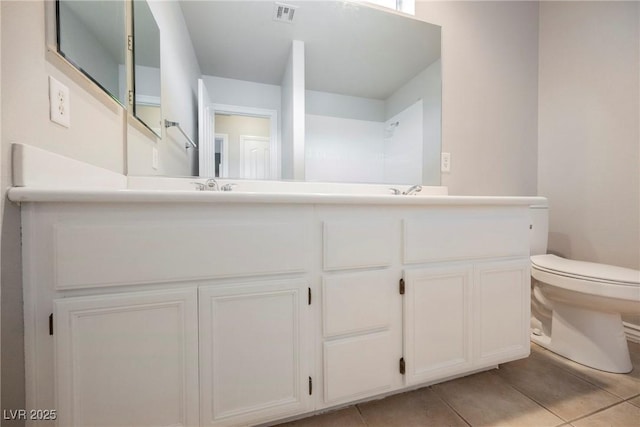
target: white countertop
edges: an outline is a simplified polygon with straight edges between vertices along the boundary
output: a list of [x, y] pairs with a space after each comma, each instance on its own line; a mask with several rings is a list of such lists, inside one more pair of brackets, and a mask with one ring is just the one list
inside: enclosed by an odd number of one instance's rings
[[118, 189], [86, 189], [60, 189], [25, 187], [14, 187], [8, 190], [8, 198], [12, 201], [20, 203], [42, 202], [53, 203], [281, 203], [304, 204], [356, 204], [379, 205], [501, 205], [538, 205], [547, 206], [547, 200], [543, 197], [474, 196], [450, 196], [386, 195], [364, 194], [284, 193], [199, 191]]
[[14, 187], [8, 190], [8, 199], [18, 203], [156, 203], [213, 203], [310, 204], [421, 205], [530, 206], [534, 205], [547, 206], [547, 199], [540, 197], [448, 196], [446, 186], [423, 186], [420, 194], [408, 195], [390, 195], [390, 186], [404, 192], [410, 185], [362, 184], [274, 181], [261, 181], [218, 179], [218, 185], [230, 184], [234, 185], [233, 191], [196, 191], [195, 181], [204, 183], [207, 178], [189, 177], [129, 177], [34, 147], [22, 144], [13, 144], [12, 158]]

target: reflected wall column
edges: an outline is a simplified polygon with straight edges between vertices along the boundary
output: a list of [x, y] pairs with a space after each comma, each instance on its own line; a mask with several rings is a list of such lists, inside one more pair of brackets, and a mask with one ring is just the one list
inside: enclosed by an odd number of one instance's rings
[[304, 45], [303, 41], [293, 40], [291, 52], [281, 84], [282, 92], [282, 122], [281, 161], [282, 179], [305, 180], [305, 149], [304, 145], [305, 133], [305, 78]]

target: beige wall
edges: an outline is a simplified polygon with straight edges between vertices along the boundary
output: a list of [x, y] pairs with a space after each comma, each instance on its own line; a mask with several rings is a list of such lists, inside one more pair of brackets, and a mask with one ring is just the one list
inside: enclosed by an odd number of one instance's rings
[[451, 153], [451, 173], [443, 175], [441, 184], [449, 187], [450, 195], [536, 195], [537, 154], [538, 2], [470, 1], [417, 1], [416, 16], [426, 21], [442, 26], [442, 71], [443, 79], [442, 120], [442, 150]]
[[540, 6], [539, 161], [538, 180], [539, 194], [550, 199], [550, 228], [549, 251], [571, 258], [640, 269], [640, 172], [639, 167], [640, 77], [639, 2], [542, 2]]
[[[11, 185], [10, 146], [13, 141], [30, 144], [121, 173], [124, 167], [123, 112], [112, 102], [104, 103], [78, 85], [45, 59], [45, 12], [44, 1], [0, 1], [2, 67], [0, 84], [2, 92], [1, 103], [2, 121], [0, 151], [2, 177], [0, 182], [2, 199], [1, 264], [1, 341], [2, 408], [13, 409], [24, 408], [24, 370], [20, 235], [19, 207], [5, 199], [6, 189]], [[49, 121], [48, 80], [50, 74], [69, 87], [70, 99], [71, 127], [67, 129]]]

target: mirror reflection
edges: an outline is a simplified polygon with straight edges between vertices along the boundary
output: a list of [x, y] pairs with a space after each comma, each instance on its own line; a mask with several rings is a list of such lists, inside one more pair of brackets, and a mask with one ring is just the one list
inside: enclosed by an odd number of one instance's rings
[[215, 138], [216, 148], [215, 152], [216, 162], [215, 175], [219, 177], [232, 178], [259, 179], [269, 179], [271, 174], [270, 167], [271, 162], [270, 143], [270, 118], [266, 117], [223, 113], [215, 113]]
[[[312, 1], [288, 2], [284, 10], [272, 2], [256, 1], [182, 1], [181, 7], [199, 63], [208, 95], [205, 118], [209, 134], [200, 134], [200, 175], [240, 178], [298, 179], [312, 181], [439, 185], [441, 96], [440, 27], [405, 16], [350, 2], [334, 1]], [[264, 115], [253, 110], [274, 111], [275, 126], [267, 126]], [[230, 122], [246, 122], [246, 128], [227, 129]], [[234, 115], [215, 113], [225, 109], [238, 114]], [[207, 143], [216, 149], [206, 149]]]
[[133, 0], [133, 37], [134, 87], [134, 116], [141, 121], [158, 136], [161, 136], [161, 74], [160, 51], [160, 31], [148, 3], [144, 0]]
[[58, 52], [121, 104], [125, 104], [127, 85], [125, 63], [126, 54], [125, 31], [125, 1], [94, 1], [60, 0], [56, 3], [57, 35]]

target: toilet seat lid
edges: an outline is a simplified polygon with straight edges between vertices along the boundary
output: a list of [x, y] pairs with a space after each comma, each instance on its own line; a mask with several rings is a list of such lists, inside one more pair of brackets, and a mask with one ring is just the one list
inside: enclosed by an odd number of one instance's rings
[[606, 282], [624, 285], [640, 285], [640, 271], [632, 269], [602, 264], [567, 259], [550, 254], [538, 255], [531, 256], [531, 260], [534, 267], [561, 275]]

